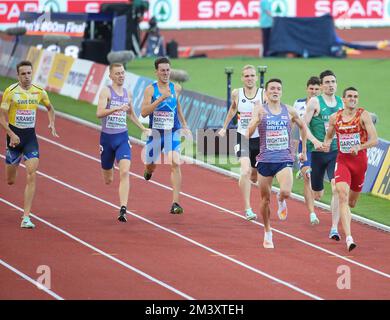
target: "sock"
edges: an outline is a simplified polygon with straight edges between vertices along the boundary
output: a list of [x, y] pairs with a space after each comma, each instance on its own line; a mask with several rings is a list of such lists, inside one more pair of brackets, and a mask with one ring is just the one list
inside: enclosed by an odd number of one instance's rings
[[349, 242], [353, 242], [353, 240], [352, 236], [347, 236], [346, 239], [347, 244]]
[[270, 241], [272, 241], [272, 231], [268, 231], [270, 232], [265, 232], [264, 236], [265, 240]]
[[127, 211], [127, 207], [125, 206], [121, 206], [120, 211], [122, 212], [126, 212]]

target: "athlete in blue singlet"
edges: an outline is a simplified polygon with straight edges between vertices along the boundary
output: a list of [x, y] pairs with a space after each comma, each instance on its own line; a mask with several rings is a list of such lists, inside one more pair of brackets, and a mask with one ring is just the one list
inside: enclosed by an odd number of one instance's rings
[[258, 102], [255, 106], [247, 133], [247, 138], [258, 128], [260, 140], [260, 151], [257, 157], [258, 180], [260, 192], [260, 211], [263, 217], [265, 232], [263, 244], [264, 248], [274, 248], [270, 223], [270, 197], [273, 178], [276, 176], [281, 189], [277, 195], [278, 207], [278, 215], [281, 220], [287, 219], [287, 208], [285, 200], [290, 197], [293, 183], [292, 170], [294, 160], [294, 156], [291, 135], [291, 129], [293, 121], [299, 127], [302, 139], [302, 151], [300, 161], [306, 161], [306, 126], [293, 107], [282, 104], [280, 100], [282, 95], [282, 83], [280, 79], [271, 79], [266, 83], [265, 90], [267, 104], [260, 105]]
[[118, 218], [122, 223], [127, 221], [126, 215], [129, 190], [129, 173], [131, 161], [131, 147], [128, 135], [127, 120], [127, 116], [142, 130], [146, 132], [149, 131], [140, 122], [134, 112], [131, 100], [131, 94], [123, 87], [125, 76], [125, 71], [122, 64], [114, 63], [109, 66], [110, 74], [109, 76], [112, 81], [112, 85], [102, 89], [99, 96], [97, 111], [97, 117], [102, 119], [102, 127], [100, 139], [100, 146], [101, 164], [103, 177], [106, 184], [111, 184], [113, 181], [114, 161], [116, 160], [119, 165], [120, 174], [119, 195], [121, 208]]
[[[149, 126], [152, 130], [153, 134], [149, 138], [146, 145], [145, 166], [144, 179], [149, 180], [154, 172], [161, 150], [167, 156], [168, 162], [171, 166], [171, 179], [173, 191], [173, 201], [170, 212], [173, 214], [179, 214], [183, 213], [183, 209], [179, 204], [179, 196], [181, 185], [180, 154], [180, 144], [181, 134], [189, 133], [187, 126], [178, 97], [181, 91], [181, 85], [170, 83], [170, 75], [171, 69], [169, 59], [163, 57], [155, 60], [155, 66], [157, 81], [147, 87], [145, 90], [141, 113], [143, 117], [149, 116]], [[184, 129], [182, 133], [180, 129]]]

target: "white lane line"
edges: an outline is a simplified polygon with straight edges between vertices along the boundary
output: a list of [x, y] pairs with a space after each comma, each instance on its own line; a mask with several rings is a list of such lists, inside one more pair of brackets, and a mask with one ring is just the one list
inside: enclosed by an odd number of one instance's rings
[[[194, 300], [196, 299], [171, 286], [136, 268], [124, 262], [117, 258], [116, 258], [109, 254], [86, 242], [66, 231], [58, 227], [43, 219], [32, 213], [31, 212], [31, 216], [37, 220], [43, 223], [59, 232], [68, 237], [98, 253], [130, 270], [131, 270], [140, 275], [161, 286], [171, 291], [188, 300]], [[23, 212], [23, 209], [8, 201], [0, 197], [0, 201], [22, 212]]]
[[[312, 243], [288, 233], [274, 228], [272, 230], [289, 238], [297, 241], [301, 243], [323, 252], [329, 255], [333, 256], [370, 271], [390, 279], [390, 275], [384, 272], [349, 258], [341, 255]], [[68, 151], [89, 159], [94, 161], [100, 163], [100, 159], [54, 141], [39, 135], [38, 136], [39, 138], [49, 143], [57, 146]], [[180, 194], [196, 201], [233, 215], [241, 219], [245, 219], [245, 217], [235, 212], [204, 200], [186, 193], [180, 191]], [[152, 183], [164, 189], [172, 191], [171, 187], [164, 185], [153, 180], [150, 180], [146, 183]], [[131, 172], [129, 174], [138, 178], [144, 181], [144, 177]], [[264, 227], [262, 223], [252, 220], [251, 222]], [[117, 166], [114, 168], [118, 170]]]
[[[240, 261], [211, 248], [172, 230], [127, 210], [127, 213], [143, 221], [180, 238], [197, 246], [232, 262], [267, 278], [291, 289], [316, 300], [324, 300], [322, 298], [280, 279], [260, 270], [246, 264]], [[37, 174], [38, 174], [44, 177], [65, 187], [82, 194], [88, 197], [112, 207], [116, 209], [120, 209], [120, 207], [114, 204], [80, 189], [43, 173], [37, 170]], [[81, 240], [69, 234], [65, 231], [52, 225], [44, 220], [34, 215], [38, 220], [43, 222], [48, 225], [74, 239]], [[0, 198], [1, 201], [21, 211], [24, 211], [22, 209], [4, 199]], [[104, 255], [113, 260], [120, 260], [106, 254]], [[92, 246], [83, 242], [88, 247]], [[1, 158], [5, 156], [1, 155]], [[101, 252], [101, 250], [97, 249]]]
[[[45, 286], [38, 282], [22, 272], [5, 262], [4, 260], [0, 259], [0, 264], [2, 265], [13, 272], [17, 274], [24, 279], [28, 281], [37, 287], [37, 289], [43, 290], [45, 292], [54, 298], [58, 300], [63, 300], [65, 299], [58, 295], [56, 293], [49, 289]], [[1, 201], [1, 197], [0, 199]]]

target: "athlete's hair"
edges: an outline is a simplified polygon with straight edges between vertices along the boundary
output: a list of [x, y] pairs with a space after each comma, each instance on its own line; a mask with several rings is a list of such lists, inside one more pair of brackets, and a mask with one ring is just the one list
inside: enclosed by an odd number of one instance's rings
[[273, 78], [269, 80], [268, 80], [265, 85], [265, 90], [269, 89], [268, 88], [269, 83], [274, 82], [276, 82], [282, 85], [282, 80], [281, 80], [277, 78]]
[[167, 64], [171, 65], [170, 60], [168, 58], [164, 57], [159, 57], [161, 58], [157, 58], [154, 63], [155, 69], [156, 71], [158, 68], [159, 64], [163, 64], [167, 63]]
[[252, 65], [248, 65], [250, 64], [246, 65], [242, 68], [241, 76], [242, 74], [243, 76], [244, 71], [248, 69], [253, 69], [256, 73], [256, 68]]
[[124, 67], [123, 64], [119, 63], [113, 63], [109, 65], [109, 72], [111, 73], [114, 68], [117, 67]]
[[16, 67], [17, 73], [18, 75], [19, 73], [19, 68], [23, 66], [30, 66], [32, 68], [33, 66], [31, 62], [27, 60], [22, 60], [24, 61], [19, 62]]
[[319, 77], [322, 85], [323, 82], [323, 79], [327, 76], [334, 76], [336, 79], [336, 75], [330, 70], [326, 70], [322, 72], [321, 73]]
[[311, 76], [307, 82], [307, 85], [305, 86], [309, 87], [311, 85], [320, 85], [321, 83], [320, 79], [316, 76], [312, 76], [312, 78]]
[[343, 95], [344, 99], [346, 96], [346, 92], [349, 91], [354, 91], [358, 92], [358, 90], [354, 87], [349, 87], [345, 89], [344, 88]]

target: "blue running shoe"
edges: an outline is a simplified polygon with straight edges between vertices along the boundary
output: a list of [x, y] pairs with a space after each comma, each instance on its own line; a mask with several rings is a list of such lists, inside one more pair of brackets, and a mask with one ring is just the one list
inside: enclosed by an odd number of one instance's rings
[[334, 240], [338, 241], [340, 240], [340, 236], [337, 230], [332, 228], [329, 235], [329, 238]]
[[31, 229], [35, 228], [35, 225], [31, 222], [30, 217], [26, 216], [28, 217], [23, 217], [21, 224], [21, 228], [24, 228]]
[[252, 208], [248, 208], [250, 209], [247, 209], [245, 214], [246, 218], [248, 221], [257, 219], [257, 215], [252, 211]]

